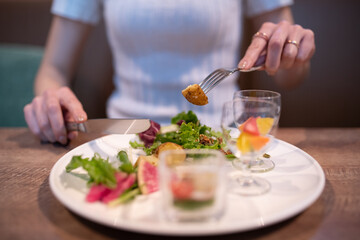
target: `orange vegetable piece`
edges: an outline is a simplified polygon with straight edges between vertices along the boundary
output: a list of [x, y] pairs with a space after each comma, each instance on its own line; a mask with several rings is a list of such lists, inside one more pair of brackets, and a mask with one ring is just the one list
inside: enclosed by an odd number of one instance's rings
[[237, 140], [237, 148], [244, 154], [253, 151], [258, 151], [262, 148], [268, 143], [270, 139], [268, 137], [262, 136], [255, 136], [245, 132], [242, 132], [239, 136]]
[[251, 147], [256, 151], [260, 150], [262, 148], [268, 143], [270, 139], [268, 137], [260, 136], [251, 136], [249, 140], [250, 144]]

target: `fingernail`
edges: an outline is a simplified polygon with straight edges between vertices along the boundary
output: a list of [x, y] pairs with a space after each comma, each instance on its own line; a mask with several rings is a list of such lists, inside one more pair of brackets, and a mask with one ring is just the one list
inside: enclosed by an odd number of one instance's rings
[[83, 115], [81, 115], [77, 117], [77, 121], [82, 122], [86, 119], [85, 118]]
[[241, 64], [240, 68], [246, 68], [247, 64], [247, 61], [245, 61]]

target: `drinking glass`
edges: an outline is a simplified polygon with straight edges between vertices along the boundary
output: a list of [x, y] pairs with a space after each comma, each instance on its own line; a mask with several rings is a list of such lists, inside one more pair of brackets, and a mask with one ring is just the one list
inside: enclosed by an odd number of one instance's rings
[[[244, 90], [238, 91], [234, 93], [233, 99], [259, 99], [273, 102], [276, 106], [276, 114], [275, 114], [273, 127], [270, 133], [268, 133], [275, 137], [278, 126], [278, 123], [280, 118], [281, 106], [281, 97], [280, 93], [274, 91], [266, 90], [262, 90], [252, 89], [250, 90]], [[271, 156], [267, 155], [261, 155], [252, 163], [251, 170], [253, 172], [266, 172], [271, 170], [275, 167], [275, 163], [271, 160]]]
[[260, 177], [256, 177], [251, 174], [251, 167], [258, 157], [264, 153], [271, 145], [273, 141], [273, 137], [269, 134], [274, 126], [277, 113], [277, 107], [275, 103], [257, 98], [238, 98], [225, 103], [223, 107], [221, 123], [221, 127], [226, 144], [235, 157], [232, 161], [232, 164], [235, 169], [240, 170], [231, 175], [232, 183], [231, 190], [236, 193], [243, 195], [259, 195], [265, 193], [270, 190], [271, 186], [269, 182], [265, 179]]
[[221, 152], [217, 150], [207, 149], [180, 149], [176, 150], [168, 150], [160, 153], [159, 172], [160, 180], [161, 204], [166, 218], [172, 221], [188, 222], [189, 221], [207, 221], [216, 220], [220, 218], [224, 211], [225, 203], [225, 190], [226, 184], [225, 167], [225, 155]]

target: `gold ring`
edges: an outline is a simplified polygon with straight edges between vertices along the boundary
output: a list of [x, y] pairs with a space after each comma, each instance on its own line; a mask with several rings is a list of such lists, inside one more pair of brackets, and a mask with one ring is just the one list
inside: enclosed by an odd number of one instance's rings
[[293, 40], [287, 40], [286, 44], [291, 44], [297, 47], [298, 50], [299, 48], [299, 43], [297, 41]]
[[264, 39], [267, 43], [269, 40], [269, 38], [267, 34], [263, 32], [256, 32], [253, 36], [253, 38], [258, 37]]

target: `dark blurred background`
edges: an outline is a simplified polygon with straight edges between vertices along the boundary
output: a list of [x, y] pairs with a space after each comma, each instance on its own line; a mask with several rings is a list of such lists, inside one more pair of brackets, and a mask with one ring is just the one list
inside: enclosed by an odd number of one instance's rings
[[[360, 35], [360, 29], [358, 25], [358, 11], [360, 7], [360, 1], [354, 0], [297, 0], [292, 8], [296, 22], [306, 28], [310, 28], [315, 32], [317, 49], [312, 62], [312, 68], [310, 76], [299, 88], [289, 91], [279, 90], [265, 73], [261, 72], [242, 75], [239, 81], [242, 88], [258, 88], [279, 91], [282, 95], [282, 114], [280, 122], [280, 127], [360, 127], [360, 75], [359, 66], [360, 47], [359, 43]], [[25, 126], [22, 107], [33, 98], [32, 84], [41, 59], [52, 17], [50, 13], [51, 0], [0, 0], [0, 126]], [[74, 90], [81, 101], [90, 118], [99, 117], [105, 117], [105, 102], [112, 89], [111, 77], [112, 73], [110, 53], [105, 37], [104, 26], [101, 22], [92, 33], [91, 37], [86, 46], [74, 82]]]

